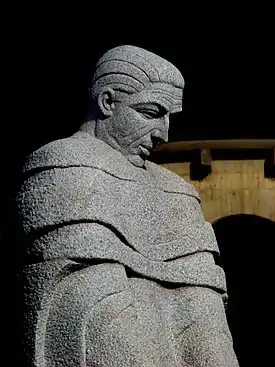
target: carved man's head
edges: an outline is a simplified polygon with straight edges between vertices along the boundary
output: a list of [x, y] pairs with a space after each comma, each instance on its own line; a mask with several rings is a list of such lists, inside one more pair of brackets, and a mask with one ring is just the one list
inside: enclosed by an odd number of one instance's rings
[[114, 48], [105, 53], [97, 63], [91, 89], [92, 98], [97, 107], [98, 113], [96, 118], [95, 135], [109, 145], [121, 151], [135, 166], [142, 167], [156, 143], [168, 140], [169, 115], [181, 111], [182, 105], [182, 94], [184, 86], [184, 80], [177, 68], [164, 59], [150, 52], [140, 48], [126, 45]]

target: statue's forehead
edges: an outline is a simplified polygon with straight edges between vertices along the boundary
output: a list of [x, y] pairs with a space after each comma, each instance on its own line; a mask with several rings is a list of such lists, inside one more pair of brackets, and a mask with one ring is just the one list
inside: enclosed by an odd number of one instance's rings
[[182, 109], [182, 104], [183, 90], [181, 89], [165, 83], [153, 83], [145, 89], [141, 91], [127, 96], [125, 102], [130, 105], [142, 103], [157, 103], [163, 106], [168, 112], [173, 113], [180, 112]]

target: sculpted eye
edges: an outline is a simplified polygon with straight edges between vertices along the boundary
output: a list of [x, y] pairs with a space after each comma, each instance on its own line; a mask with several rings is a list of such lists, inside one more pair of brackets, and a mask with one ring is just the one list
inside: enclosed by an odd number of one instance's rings
[[149, 105], [151, 106], [146, 107], [148, 106], [137, 107], [136, 110], [138, 112], [148, 119], [159, 118], [163, 117], [167, 112], [162, 106], [154, 105]]
[[139, 110], [138, 112], [145, 116], [145, 117], [150, 118], [157, 118], [159, 114], [159, 112], [158, 111], [150, 110]]

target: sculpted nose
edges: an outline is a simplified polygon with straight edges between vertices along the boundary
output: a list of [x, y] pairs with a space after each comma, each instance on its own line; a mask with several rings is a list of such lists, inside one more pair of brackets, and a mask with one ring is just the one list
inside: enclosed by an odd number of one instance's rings
[[166, 143], [168, 142], [168, 129], [165, 129], [162, 133], [161, 139]]
[[163, 121], [163, 118], [161, 122], [158, 127], [158, 128], [153, 131], [152, 136], [158, 139], [163, 141], [164, 142], [168, 142], [169, 123], [169, 117], [167, 116], [165, 116]]
[[167, 143], [168, 141], [169, 124], [169, 116], [168, 114], [164, 116], [164, 121], [163, 134], [163, 138], [162, 136], [163, 141]]
[[159, 141], [168, 142], [168, 128], [164, 128], [162, 129], [157, 129], [152, 132], [152, 137]]
[[168, 141], [168, 134], [169, 128], [168, 127], [163, 131], [163, 135], [162, 139], [166, 144]]

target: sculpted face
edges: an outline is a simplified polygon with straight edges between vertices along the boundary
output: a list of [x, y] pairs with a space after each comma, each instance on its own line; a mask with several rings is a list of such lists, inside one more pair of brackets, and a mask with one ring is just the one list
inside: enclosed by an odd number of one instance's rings
[[95, 132], [96, 136], [104, 141], [115, 149], [119, 150], [133, 164], [138, 167], [142, 167], [145, 161], [149, 156], [152, 150], [159, 143], [168, 141], [169, 120], [170, 114], [180, 112], [182, 108], [182, 90], [165, 83], [157, 83], [140, 92], [129, 95], [124, 93], [115, 92], [110, 89], [102, 93], [99, 99], [99, 105], [106, 118], [97, 123]]

